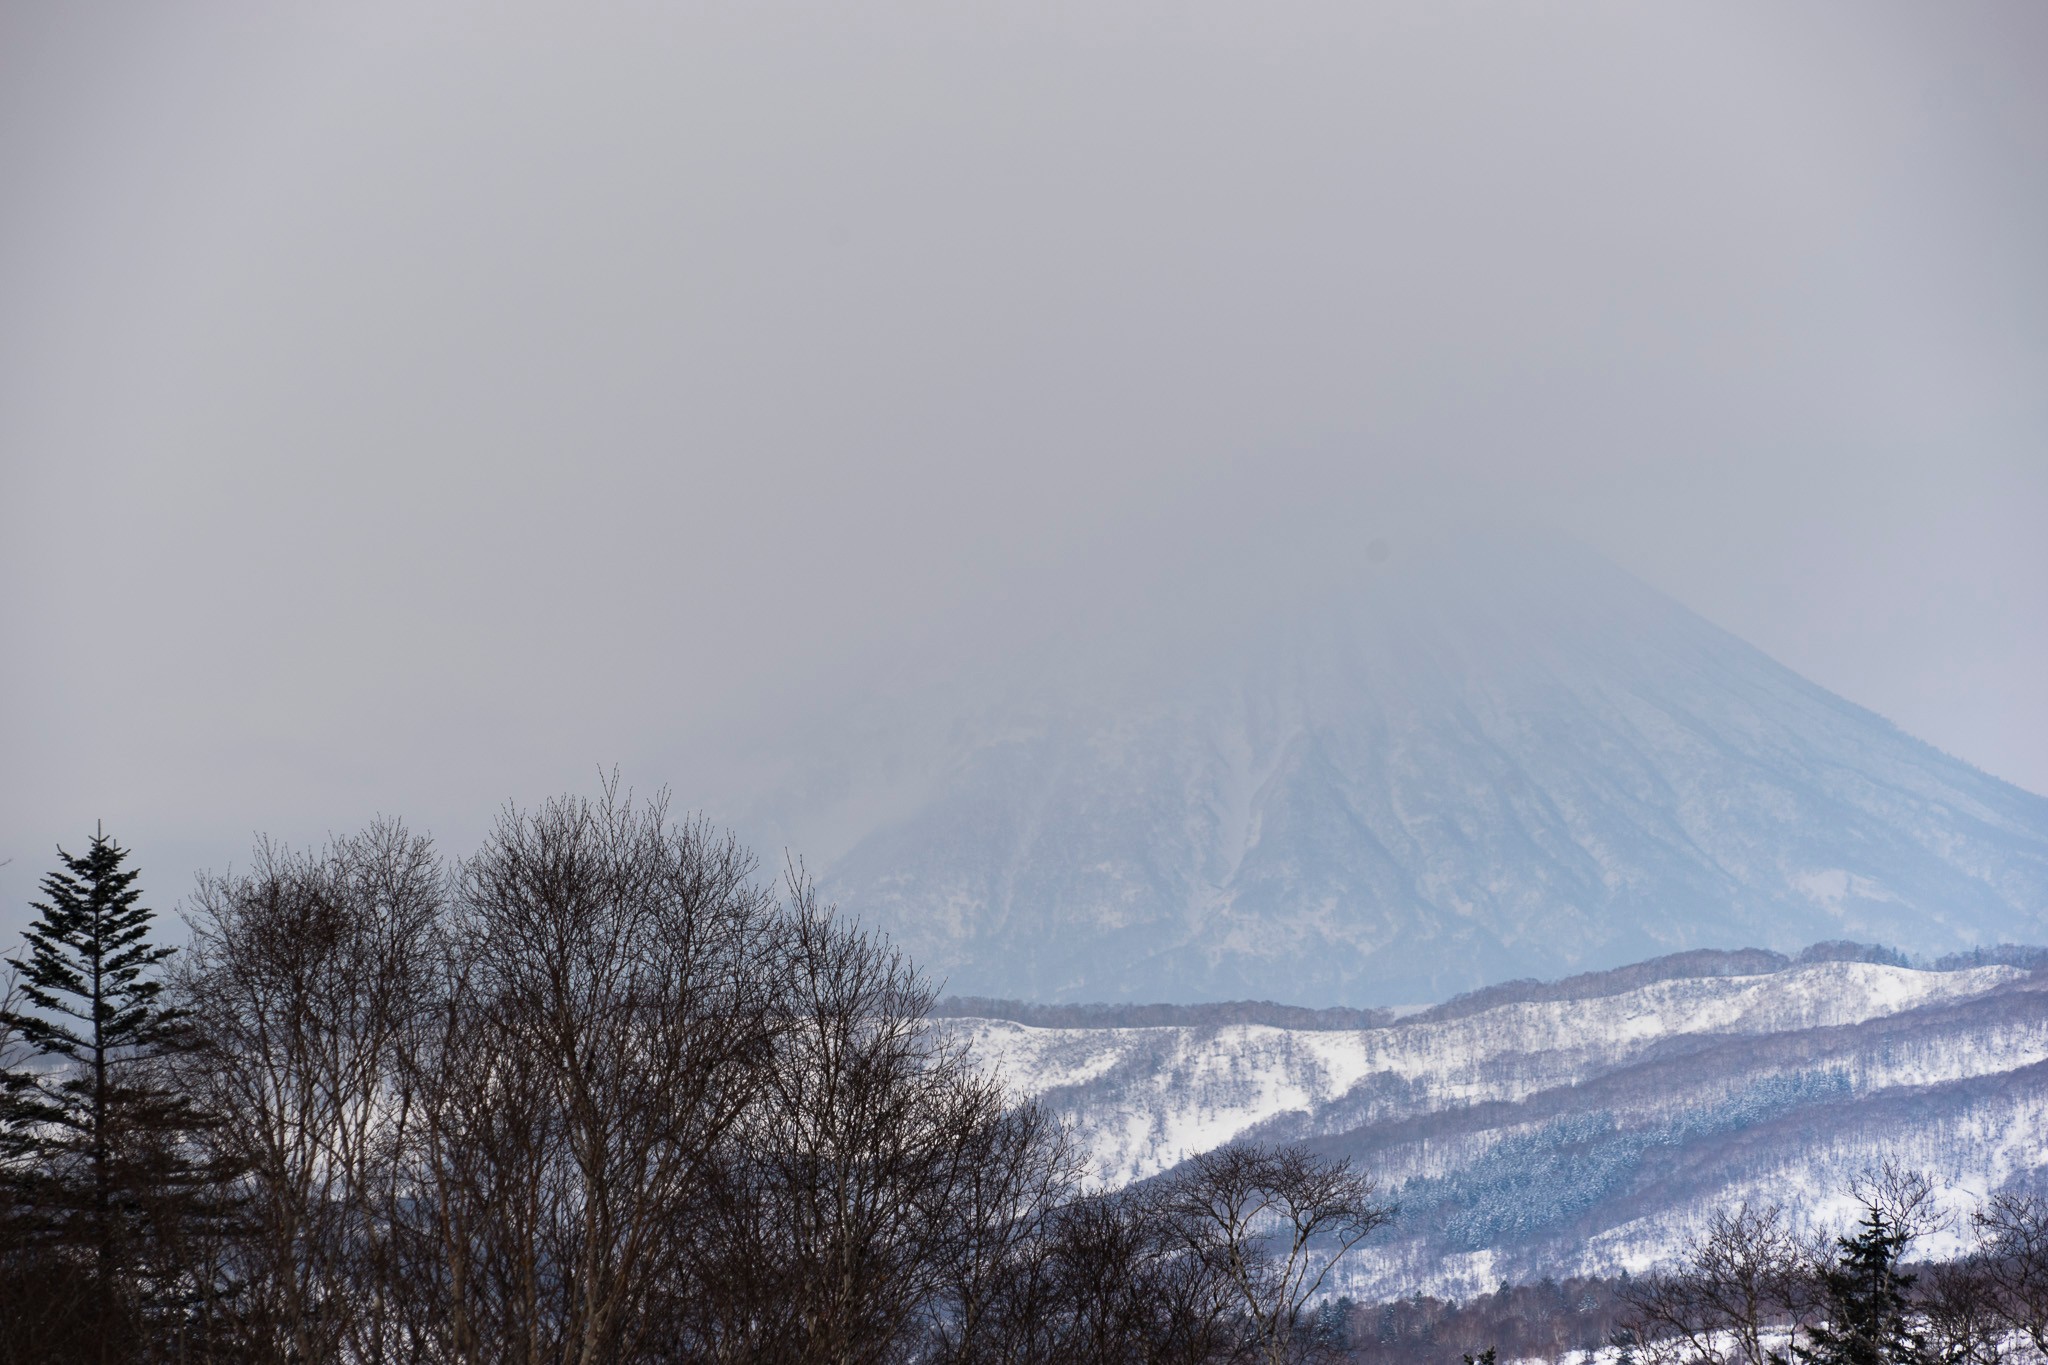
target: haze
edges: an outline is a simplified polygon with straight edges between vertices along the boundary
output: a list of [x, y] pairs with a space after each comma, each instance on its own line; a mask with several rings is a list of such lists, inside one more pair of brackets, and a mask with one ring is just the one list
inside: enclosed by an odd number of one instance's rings
[[1253, 600], [1316, 547], [1446, 521], [1523, 519], [1573, 535], [1806, 675], [2003, 778], [2048, 792], [2048, 83], [2048, 10], [2038, 5], [1452, 5], [1407, 5], [438, 6], [0, 6], [0, 852], [0, 923], [19, 925], [35, 878], [104, 818], [168, 910], [198, 870], [242, 859], [255, 829], [302, 841], [398, 812], [460, 850], [502, 802], [593, 786], [598, 765], [713, 807], [746, 738], [837, 702], [889, 667], [994, 666], [1057, 635], [1077, 612], [1223, 581]]

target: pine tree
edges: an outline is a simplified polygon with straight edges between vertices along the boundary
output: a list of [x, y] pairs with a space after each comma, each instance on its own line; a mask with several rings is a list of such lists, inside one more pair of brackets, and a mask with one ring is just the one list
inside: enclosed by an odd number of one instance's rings
[[[34, 1073], [25, 1065], [28, 1049], [13, 1022], [15, 1008], [22, 1003], [19, 965], [11, 960], [0, 961], [0, 1170], [5, 1170], [8, 1159], [18, 1156], [17, 1136], [21, 1131], [22, 1103], [34, 1080]], [[0, 1217], [13, 1211], [0, 1209]]]
[[0, 1020], [39, 1060], [7, 1077], [6, 1174], [21, 1240], [57, 1261], [76, 1264], [87, 1278], [104, 1356], [139, 1322], [134, 1313], [150, 1294], [144, 1275], [161, 1269], [163, 1249], [181, 1212], [190, 1209], [212, 1176], [187, 1156], [187, 1141], [202, 1119], [165, 1079], [161, 1062], [188, 1044], [183, 1014], [162, 1002], [158, 969], [173, 950], [149, 942], [152, 911], [140, 903], [136, 871], [121, 867], [128, 854], [100, 830], [83, 858], [58, 852], [63, 869], [44, 877], [20, 970], [26, 1008], [0, 1012]]
[[1917, 1365], [1929, 1359], [1923, 1335], [1915, 1332], [1907, 1293], [1917, 1277], [1900, 1272], [1899, 1259], [1911, 1237], [1877, 1207], [1869, 1206], [1856, 1234], [1838, 1239], [1838, 1258], [1820, 1274], [1825, 1319], [1808, 1330], [1809, 1344], [1793, 1348], [1800, 1365]]

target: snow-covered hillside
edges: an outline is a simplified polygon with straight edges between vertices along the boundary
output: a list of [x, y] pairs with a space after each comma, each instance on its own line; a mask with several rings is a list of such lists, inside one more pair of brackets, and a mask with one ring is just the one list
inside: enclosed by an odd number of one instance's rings
[[1798, 1216], [1824, 1222], [1848, 1179], [1891, 1154], [1932, 1172], [1953, 1201], [2048, 1171], [2048, 975], [2005, 966], [1931, 972], [1863, 962], [1821, 962], [1762, 974], [1657, 980], [1631, 989], [1441, 1013], [1351, 1033], [1256, 1026], [1044, 1030], [993, 1019], [948, 1021], [991, 1069], [1070, 1118], [1105, 1183], [1142, 1179], [1236, 1136], [1307, 1141], [1378, 1172], [1405, 1209], [1394, 1237], [1355, 1257], [1346, 1283], [1361, 1295], [1430, 1287], [1460, 1294], [1526, 1275], [1643, 1269], [1665, 1255], [1708, 1208], [1742, 1198], [1791, 1201]]
[[1360, 566], [1258, 611], [1134, 635], [1112, 663], [1090, 648], [995, 684], [911, 693], [895, 713], [837, 727], [784, 768], [780, 785], [737, 822], [762, 844], [807, 852], [829, 896], [890, 935], [952, 991], [1046, 1001], [1275, 999], [1305, 1004], [1405, 1004], [1508, 978], [1606, 967], [1679, 950], [1856, 938], [1932, 955], [1992, 942], [2048, 940], [2048, 801], [1990, 778], [1805, 680], [1598, 559], [1551, 544], [1467, 542]]

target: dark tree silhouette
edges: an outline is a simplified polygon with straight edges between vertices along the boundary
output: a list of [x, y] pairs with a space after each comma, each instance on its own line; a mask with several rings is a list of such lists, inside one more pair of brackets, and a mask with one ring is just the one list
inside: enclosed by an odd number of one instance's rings
[[1908, 1294], [1917, 1277], [1902, 1272], [1898, 1263], [1912, 1235], [1873, 1201], [1854, 1233], [1838, 1239], [1835, 1263], [1823, 1267], [1820, 1276], [1823, 1319], [1807, 1328], [1807, 1344], [1794, 1346], [1793, 1355], [1804, 1365], [1917, 1365], [1928, 1358], [1925, 1338], [1916, 1328]]
[[1235, 1146], [1141, 1189], [1084, 1195], [1081, 1161], [1055, 1114], [1014, 1100], [952, 1030], [930, 1024], [934, 987], [890, 942], [822, 905], [794, 865], [785, 901], [730, 837], [606, 786], [603, 797], [508, 811], [477, 855], [452, 866], [394, 822], [301, 854], [264, 842], [247, 874], [203, 878], [186, 914], [193, 938], [169, 971], [121, 849], [104, 835], [46, 880], [15, 991], [1, 1006], [0, 1361], [87, 1361], [720, 1362], [803, 1365], [1217, 1365], [1254, 1359], [1289, 1364], [1339, 1348], [1350, 1305], [1316, 1305], [1335, 1259], [1389, 1215], [1367, 1177], [1299, 1150]]
[[236, 1287], [235, 1336], [253, 1356], [308, 1363], [390, 1360], [406, 1337], [391, 1284], [404, 1271], [393, 1235], [409, 1196], [398, 1160], [421, 1124], [419, 1093], [398, 1072], [406, 1043], [433, 1009], [447, 896], [446, 870], [429, 843], [394, 820], [304, 854], [261, 840], [247, 874], [203, 877], [186, 915], [192, 937], [167, 977], [199, 1034], [199, 1045], [176, 1060], [179, 1080], [209, 1111], [235, 1116], [213, 1135], [215, 1150], [245, 1177], [240, 1234], [224, 1251], [223, 1278]]
[[28, 1065], [31, 1051], [15, 1021], [26, 1003], [19, 964], [11, 959], [0, 961], [0, 1159], [19, 1157], [26, 1137], [24, 1106], [34, 1085], [35, 1075]]
[[62, 869], [44, 877], [20, 970], [20, 1003], [0, 1014], [0, 1020], [36, 1061], [9, 1074], [6, 1178], [11, 1198], [13, 1248], [52, 1279], [75, 1285], [83, 1273], [84, 1315], [103, 1359], [131, 1353], [141, 1314], [153, 1308], [176, 1311], [192, 1284], [181, 1272], [188, 1227], [204, 1211], [216, 1174], [193, 1155], [189, 1137], [205, 1126], [203, 1117], [170, 1083], [162, 1063], [190, 1043], [181, 1012], [160, 1001], [159, 967], [174, 951], [149, 941], [153, 912], [142, 904], [125, 851], [99, 829], [82, 858], [59, 852]]

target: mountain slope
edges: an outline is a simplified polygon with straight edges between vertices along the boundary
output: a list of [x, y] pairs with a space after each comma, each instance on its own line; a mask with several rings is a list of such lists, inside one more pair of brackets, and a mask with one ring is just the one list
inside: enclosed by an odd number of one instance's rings
[[2048, 935], [2048, 801], [1993, 779], [1814, 685], [1596, 558], [1545, 542], [1469, 540], [1335, 575], [1286, 603], [1133, 635], [1122, 652], [1085, 648], [1000, 686], [914, 696], [892, 720], [850, 730], [742, 823], [798, 848], [827, 848], [824, 888], [849, 910], [882, 926], [955, 992], [1049, 1000], [1270, 998], [1308, 1004], [1404, 1003], [1514, 976], [1599, 968], [1681, 949], [1860, 938], [1930, 953]]
[[1998, 966], [1935, 973], [1871, 963], [1827, 962], [1750, 975], [1667, 979], [1610, 994], [1517, 1001], [1356, 1031], [1304, 1031], [1245, 1025], [1118, 1029], [1032, 1029], [997, 1020], [947, 1022], [1007, 1083], [1065, 1115], [1106, 1183], [1143, 1179], [1235, 1136], [1304, 1141], [1375, 1172], [1403, 1209], [1391, 1234], [1351, 1259], [1344, 1283], [1361, 1298], [1426, 1290], [1461, 1295], [1544, 1274], [1639, 1272], [1669, 1256], [1708, 1210], [1744, 1199], [1786, 1202], [1801, 1225], [1826, 1226], [1852, 1178], [1890, 1157], [1926, 1170], [1958, 1211], [1990, 1189], [2048, 1176], [2048, 973]]

